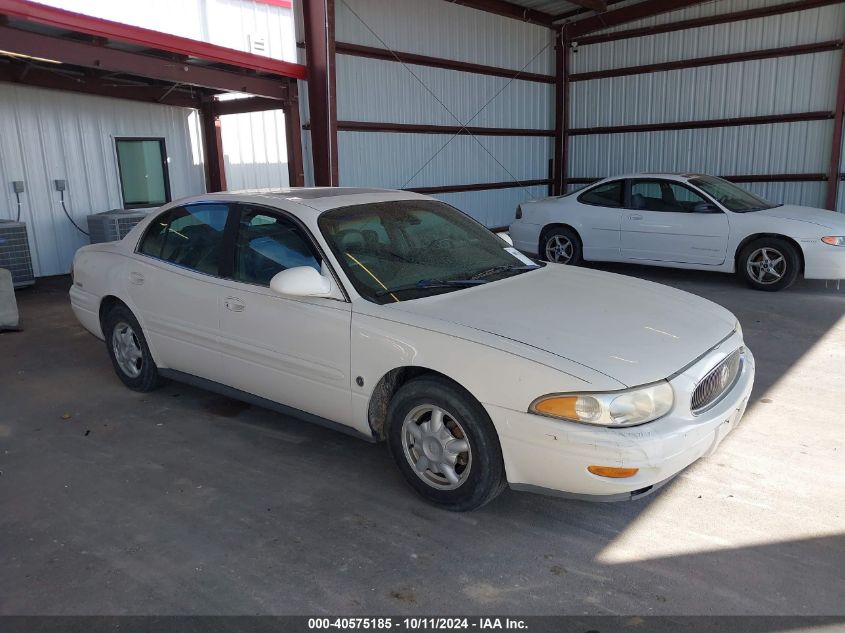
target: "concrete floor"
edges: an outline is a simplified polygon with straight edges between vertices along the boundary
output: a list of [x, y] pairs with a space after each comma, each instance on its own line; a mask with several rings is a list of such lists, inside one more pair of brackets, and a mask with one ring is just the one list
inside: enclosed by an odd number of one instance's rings
[[477, 513], [456, 515], [426, 505], [407, 488], [383, 448], [175, 383], [149, 395], [126, 390], [113, 373], [103, 344], [78, 327], [68, 306], [66, 278], [40, 281], [36, 288], [18, 293], [25, 332], [0, 334], [0, 614], [562, 614], [792, 614], [845, 615], [845, 483], [842, 400], [845, 359], [845, 292], [803, 281], [786, 293], [770, 294], [748, 290], [732, 277], [713, 274], [602, 266], [697, 292], [735, 311], [759, 363], [757, 384], [746, 420], [712, 457], [695, 465], [656, 495], [632, 504], [592, 504], [510, 492]]

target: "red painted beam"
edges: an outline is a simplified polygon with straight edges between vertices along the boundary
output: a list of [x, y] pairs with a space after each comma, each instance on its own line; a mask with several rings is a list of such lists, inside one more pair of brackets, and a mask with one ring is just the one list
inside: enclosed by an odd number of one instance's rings
[[516, 77], [521, 80], [552, 84], [555, 83], [555, 76], [533, 73], [510, 69], [422, 55], [411, 53], [392, 51], [376, 47], [336, 42], [336, 53], [408, 64], [425, 66], [492, 76], [505, 77], [509, 79]]
[[219, 117], [214, 112], [214, 103], [207, 100], [200, 109], [202, 123], [204, 164], [206, 175], [206, 188], [208, 192], [214, 192], [225, 191], [227, 187], [225, 169], [221, 124]]
[[303, 0], [302, 5], [303, 11], [307, 61], [311, 76], [308, 84], [310, 117], [311, 141], [315, 186], [338, 186], [338, 161], [337, 138], [335, 48], [335, 23], [334, 0]]
[[50, 59], [72, 65], [118, 73], [140, 76], [182, 85], [188, 85], [224, 91], [242, 92], [283, 100], [287, 95], [287, 82], [235, 72], [178, 62], [160, 57], [145, 55], [47, 35], [0, 26], [0, 48], [14, 53]]
[[544, 12], [524, 7], [502, 0], [445, 0], [448, 2], [510, 18], [543, 26], [551, 27], [554, 20], [554, 16]]
[[336, 128], [340, 131], [367, 132], [400, 133], [437, 134], [491, 136], [528, 137], [552, 137], [556, 134], [554, 130], [539, 129], [490, 127], [472, 127], [453, 125], [408, 124], [373, 122], [351, 121], [338, 121]]
[[285, 9], [292, 9], [292, 0], [254, 0], [256, 3], [269, 5], [274, 6]]
[[297, 82], [292, 81], [290, 85], [290, 94], [285, 111], [285, 137], [287, 152], [289, 185], [293, 187], [305, 187], [304, 172], [304, 166], [301, 135], [302, 129], [300, 118], [300, 107]]
[[826, 208], [833, 210], [836, 206], [839, 184], [838, 173], [839, 175], [842, 152], [843, 134], [843, 126], [845, 119], [845, 51], [843, 51], [838, 78], [837, 97], [833, 130], [831, 152], [828, 173], [828, 189], [826, 199]]
[[661, 123], [579, 128], [574, 128], [569, 131], [570, 136], [587, 136], [626, 133], [651, 132], [694, 129], [706, 129], [730, 127], [827, 120], [834, 118], [834, 111], [817, 111], [813, 112], [773, 115], [685, 121]]
[[749, 61], [771, 58], [793, 56], [837, 50], [841, 49], [843, 45], [842, 39], [809, 44], [713, 56], [696, 58], [652, 64], [595, 71], [574, 74], [570, 75], [570, 81], [581, 81], [635, 75], [698, 67]]
[[48, 6], [26, 0], [0, 0], [0, 14], [18, 20], [23, 20], [67, 31], [74, 31], [109, 40], [115, 40], [149, 49], [155, 49], [260, 72], [300, 79], [307, 79], [307, 68], [301, 65], [244, 52], [191, 39], [93, 17]]
[[703, 17], [657, 25], [583, 37], [579, 38], [579, 45], [586, 45], [647, 36], [663, 33], [674, 32], [702, 27], [736, 22], [796, 12], [842, 3], [844, 0], [798, 0], [798, 1], [717, 15]]
[[558, 29], [555, 40], [555, 133], [554, 154], [552, 162], [553, 168], [552, 181], [552, 195], [560, 195], [564, 189], [566, 152], [565, 148], [568, 120], [567, 77], [569, 49], [568, 44], [565, 40], [564, 29]]
[[411, 188], [405, 190], [423, 194], [429, 194], [460, 192], [492, 190], [524, 187], [541, 186], [552, 184], [552, 179], [542, 179], [518, 181], [512, 181], [488, 183], [480, 183], [459, 185]]
[[49, 89], [75, 92], [85, 94], [165, 105], [192, 108], [200, 108], [200, 95], [187, 93], [181, 90], [172, 90], [164, 86], [121, 84], [113, 79], [105, 80], [97, 76], [91, 76], [71, 74], [63, 74], [37, 67], [27, 67], [22, 63], [0, 64], [0, 81]]
[[[591, 9], [580, 8], [579, 9], [571, 10], [561, 14], [555, 15], [554, 19], [556, 22], [570, 19], [571, 18], [591, 12]], [[608, 7], [625, 1], [627, 0], [606, 0], [605, 4]]]
[[[216, 100], [213, 105], [214, 114], [218, 116], [276, 110], [285, 108], [287, 104], [287, 100], [270, 99], [259, 97], [226, 100]], [[295, 82], [291, 80], [289, 88], [295, 86]]]
[[580, 37], [595, 31], [624, 24], [690, 6], [703, 3], [710, 0], [645, 0], [640, 2], [577, 21], [571, 24], [569, 36], [574, 42]]

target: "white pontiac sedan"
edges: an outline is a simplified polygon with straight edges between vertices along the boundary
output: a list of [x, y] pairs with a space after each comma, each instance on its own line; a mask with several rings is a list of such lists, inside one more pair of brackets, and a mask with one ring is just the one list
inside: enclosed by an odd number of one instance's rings
[[522, 203], [509, 230], [514, 245], [522, 251], [538, 255], [549, 261], [576, 265], [583, 261], [623, 262], [668, 267], [738, 273], [755, 289], [775, 291], [790, 287], [801, 273], [808, 279], [845, 279], [845, 215], [821, 209], [770, 203], [722, 179], [706, 175], [636, 174], [609, 178], [565, 196]]
[[752, 387], [755, 365], [734, 315], [702, 298], [663, 286], [603, 272], [533, 262], [472, 219], [442, 202], [418, 194], [380, 190], [323, 188], [255, 194], [211, 194], [167, 204], [138, 225], [122, 241], [82, 247], [75, 257], [70, 295], [74, 313], [87, 329], [104, 340], [116, 373], [131, 390], [153, 390], [164, 377], [187, 382], [376, 441], [384, 440], [406, 481], [426, 499], [452, 510], [470, 510], [492, 500], [505, 486], [606, 500], [632, 499], [647, 494], [716, 447], [742, 417]]

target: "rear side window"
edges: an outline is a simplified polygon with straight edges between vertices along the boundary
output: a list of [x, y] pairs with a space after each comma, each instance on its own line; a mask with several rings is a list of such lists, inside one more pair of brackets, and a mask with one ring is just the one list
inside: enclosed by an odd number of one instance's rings
[[207, 274], [218, 275], [223, 246], [223, 237], [229, 213], [228, 204], [198, 204], [172, 209], [159, 216], [150, 227], [144, 237], [139, 248], [139, 252], [187, 268]]
[[275, 274], [289, 268], [309, 266], [319, 271], [321, 267], [320, 260], [302, 230], [291, 221], [259, 209], [245, 209], [242, 213], [239, 226], [235, 254], [234, 277], [237, 281], [267, 286]]
[[585, 192], [578, 197], [578, 201], [585, 204], [610, 207], [619, 207], [623, 206], [624, 200], [624, 181], [620, 180], [601, 184]]

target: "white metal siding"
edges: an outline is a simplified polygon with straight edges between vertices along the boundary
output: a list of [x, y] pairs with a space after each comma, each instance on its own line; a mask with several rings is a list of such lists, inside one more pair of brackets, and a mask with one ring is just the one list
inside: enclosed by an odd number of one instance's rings
[[0, 83], [0, 174], [4, 175], [0, 191], [0, 218], [16, 218], [17, 207], [10, 181], [24, 180], [27, 192], [21, 194], [22, 206], [21, 219], [27, 223], [33, 255], [35, 274], [39, 276], [68, 273], [75, 249], [87, 243], [87, 238], [76, 230], [65, 216], [60, 204], [60, 195], [53, 186], [54, 179], [67, 180], [66, 206], [77, 224], [86, 229], [87, 214], [123, 207], [113, 138], [123, 136], [164, 137], [168, 155], [171, 190], [173, 199], [204, 192], [205, 188], [198, 115], [194, 110], [32, 88]]
[[[644, 124], [824, 111], [834, 111], [841, 51], [811, 54], [575, 82], [571, 84], [570, 124], [572, 128]], [[571, 137], [569, 175], [576, 178], [599, 177], [634, 171], [700, 171], [718, 175], [815, 174], [826, 173], [831, 149], [832, 120], [708, 129], [632, 133]], [[583, 46], [570, 56], [572, 72], [587, 72], [842, 39], [845, 35], [845, 3], [781, 15]], [[607, 30], [609, 32], [781, 4], [772, 0], [724, 0], [703, 4]], [[823, 206], [826, 189], [825, 182], [790, 182], [786, 183], [754, 183], [742, 185], [774, 201]]]
[[286, 146], [284, 113], [280, 109], [271, 111], [220, 116], [225, 169], [228, 190], [286, 187], [289, 185], [288, 163]]
[[[338, 119], [391, 123], [554, 129], [554, 89], [552, 85], [477, 74], [340, 55], [337, 59], [337, 91]], [[553, 38], [549, 29], [436, 0], [347, 0], [336, 4], [336, 36], [338, 41], [518, 70], [554, 74]], [[548, 160], [552, 157], [553, 139], [546, 137], [478, 137], [403, 133], [339, 132], [338, 139], [340, 184], [379, 186], [393, 188], [440, 186], [548, 178]], [[490, 226], [508, 225], [518, 202], [547, 194], [545, 186], [447, 194], [441, 196]]]
[[[245, 0], [147, 0], [141, 2], [106, 0], [39, 0], [45, 4], [109, 20], [180, 36], [287, 61], [295, 62], [297, 57], [293, 29], [293, 17], [291, 9]], [[264, 53], [250, 49], [250, 38], [263, 38], [267, 44]]]

